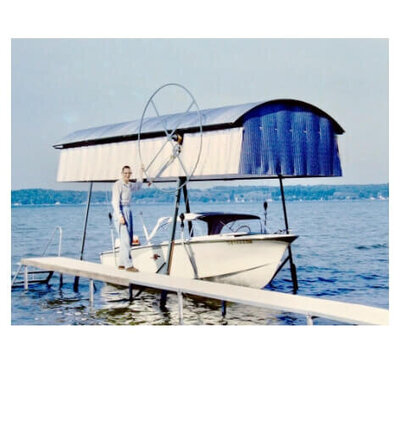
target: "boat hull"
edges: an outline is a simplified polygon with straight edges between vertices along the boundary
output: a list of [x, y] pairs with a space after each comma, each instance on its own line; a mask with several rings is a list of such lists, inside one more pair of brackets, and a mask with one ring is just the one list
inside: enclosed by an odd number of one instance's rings
[[[220, 235], [199, 237], [183, 242], [179, 240], [174, 241], [170, 274], [178, 277], [204, 279], [211, 281], [233, 284], [255, 288], [262, 288], [271, 281], [282, 260], [283, 255], [290, 244], [298, 236], [292, 235], [260, 235], [228, 236]], [[160, 244], [131, 247], [131, 254], [134, 266], [142, 272], [162, 272], [166, 265], [166, 260], [168, 252], [168, 242]], [[118, 255], [118, 248], [114, 251], [103, 252], [100, 256], [102, 263], [108, 265], [117, 265]]]

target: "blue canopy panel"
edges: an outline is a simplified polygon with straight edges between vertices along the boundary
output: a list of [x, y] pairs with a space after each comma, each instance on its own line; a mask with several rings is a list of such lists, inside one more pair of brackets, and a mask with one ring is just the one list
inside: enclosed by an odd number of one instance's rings
[[243, 116], [243, 126], [244, 130], [240, 163], [240, 175], [248, 175], [297, 177], [324, 176], [341, 176], [342, 174], [337, 142], [337, 135], [344, 132], [336, 122], [322, 111], [308, 104], [284, 100], [264, 104], [254, 109]]

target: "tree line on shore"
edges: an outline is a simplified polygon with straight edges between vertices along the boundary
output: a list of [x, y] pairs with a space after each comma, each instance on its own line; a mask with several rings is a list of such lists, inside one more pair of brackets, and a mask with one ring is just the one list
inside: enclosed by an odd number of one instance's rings
[[[370, 185], [315, 185], [311, 186], [297, 185], [285, 185], [285, 197], [287, 201], [320, 200], [389, 199], [389, 184], [372, 184]], [[196, 188], [190, 189], [190, 200], [200, 202], [224, 202], [228, 203], [243, 202], [258, 202], [266, 200], [279, 200], [281, 196], [279, 187], [273, 186], [216, 186], [205, 189]], [[87, 191], [40, 189], [23, 189], [11, 191], [11, 205], [24, 205], [85, 204], [87, 199]], [[174, 191], [166, 192], [153, 187], [145, 187], [134, 194], [133, 199], [142, 203], [167, 203], [174, 201]], [[95, 204], [106, 204], [111, 202], [111, 191], [93, 191], [91, 201]]]

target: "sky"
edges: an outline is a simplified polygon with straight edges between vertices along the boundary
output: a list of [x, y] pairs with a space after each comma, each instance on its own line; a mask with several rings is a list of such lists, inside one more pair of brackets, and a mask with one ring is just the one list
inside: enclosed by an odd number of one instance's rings
[[345, 134], [339, 136], [339, 149], [342, 161], [343, 177], [335, 178], [292, 180], [287, 184], [364, 184], [389, 182], [389, 142], [389, 42], [387, 38], [286, 39], [65, 39], [34, 39], [18, 38], [11, 41], [11, 123], [12, 127], [11, 160], [11, 188], [85, 189], [84, 184], [56, 183], [59, 151], [52, 147], [64, 136], [76, 130], [141, 118], [145, 103], [154, 91], [165, 83], [178, 82], [191, 90], [201, 109], [281, 98], [293, 98], [311, 103], [328, 113], [345, 129]]

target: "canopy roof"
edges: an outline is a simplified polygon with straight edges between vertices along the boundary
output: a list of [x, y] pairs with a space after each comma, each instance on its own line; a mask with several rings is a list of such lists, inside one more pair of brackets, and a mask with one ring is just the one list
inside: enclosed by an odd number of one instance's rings
[[[314, 106], [305, 102], [291, 99], [280, 99], [264, 102], [258, 102], [200, 110], [201, 116], [203, 131], [230, 128], [242, 125], [244, 115], [257, 107], [284, 104], [288, 106], [301, 106], [310, 110], [321, 116], [328, 118], [332, 123], [336, 134], [342, 134], [344, 131], [338, 123], [326, 113]], [[123, 141], [137, 139], [140, 126], [140, 119], [136, 120], [75, 131], [61, 139], [54, 147], [61, 148], [91, 144]], [[189, 131], [198, 131], [199, 127], [199, 119], [196, 111], [191, 111], [182, 117], [182, 113], [158, 116], [143, 120], [141, 134], [141, 138], [149, 138], [164, 135], [165, 126], [169, 131], [178, 128], [181, 132]]]
[[[344, 134], [343, 128], [329, 115], [317, 107], [305, 102], [291, 99], [280, 99], [270, 101], [201, 110], [202, 133], [200, 132], [198, 111], [153, 117], [143, 121], [140, 137], [140, 148], [138, 139], [140, 120], [77, 131], [60, 140], [54, 147], [61, 150], [58, 174], [58, 181], [74, 182], [85, 181], [112, 181], [119, 179], [122, 165], [132, 165], [133, 178], [139, 178], [140, 163], [152, 167], [146, 171], [152, 181], [173, 182], [180, 176], [186, 176], [195, 171], [191, 179], [196, 181], [210, 180], [245, 179], [281, 177], [330, 177], [342, 175], [336, 135]], [[166, 131], [178, 130], [183, 136], [183, 143], [174, 162], [167, 163], [173, 153], [171, 145], [165, 143]]]

